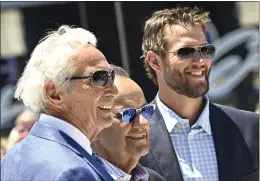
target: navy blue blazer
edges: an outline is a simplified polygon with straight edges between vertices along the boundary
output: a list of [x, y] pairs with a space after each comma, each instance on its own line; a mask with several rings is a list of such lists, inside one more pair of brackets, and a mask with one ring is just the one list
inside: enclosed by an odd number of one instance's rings
[[73, 181], [115, 181], [100, 164], [86, 151], [82, 147], [66, 134], [56, 129], [50, 127], [37, 121], [34, 125], [27, 137], [15, 145], [4, 157], [1, 161], [1, 181]]
[[[210, 121], [215, 147], [217, 159], [219, 177], [219, 181], [259, 181], [259, 115], [252, 112], [244, 111], [210, 103], [209, 107], [210, 115]], [[149, 144], [150, 150], [147, 156], [141, 158], [140, 163], [144, 166], [150, 168], [158, 173], [168, 181], [183, 181], [183, 177], [181, 171], [175, 151], [172, 145], [171, 139], [162, 116], [157, 106], [151, 121], [150, 134], [150, 139]], [[156, 104], [156, 98], [152, 103]]]

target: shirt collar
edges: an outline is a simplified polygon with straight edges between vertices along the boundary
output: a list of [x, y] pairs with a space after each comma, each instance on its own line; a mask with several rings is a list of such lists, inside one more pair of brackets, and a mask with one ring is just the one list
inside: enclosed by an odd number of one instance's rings
[[156, 101], [159, 111], [160, 111], [165, 123], [167, 129], [169, 133], [171, 132], [174, 127], [181, 118], [175, 113], [170, 109], [163, 103], [161, 101], [159, 97], [159, 95], [158, 93], [156, 97]]
[[63, 132], [69, 136], [75, 141], [82, 147], [91, 155], [92, 155], [92, 150], [90, 146], [90, 142], [88, 138], [78, 129], [72, 125], [65, 121], [55, 117], [45, 114], [41, 114], [40, 119], [39, 117], [39, 122], [46, 124], [50, 126]]
[[196, 127], [196, 125], [202, 126], [201, 127], [210, 135], [212, 134], [210, 122], [209, 115], [209, 99], [206, 95], [204, 98], [204, 101], [206, 101], [206, 104], [198, 119], [194, 125], [191, 127]]
[[[156, 99], [157, 105], [160, 112], [165, 122], [168, 132], [170, 133], [177, 123], [178, 121], [183, 120], [183, 119], [170, 109], [163, 103], [161, 101], [159, 97], [159, 95], [157, 92]], [[197, 126], [201, 126], [210, 136], [212, 133], [209, 118], [209, 100], [207, 96], [205, 96], [204, 99], [206, 102], [206, 104], [201, 114], [196, 122], [192, 127], [193, 128]]]
[[129, 180], [130, 181], [131, 177], [132, 176], [126, 173], [122, 170], [119, 168], [115, 166], [114, 165], [103, 158], [97, 155], [98, 159], [99, 157], [101, 161], [105, 167], [107, 171], [111, 176], [114, 180], [119, 180], [120, 178], [124, 178], [124, 180], [128, 180], [127, 178], [129, 178]]
[[122, 180], [123, 177], [123, 180], [128, 180], [127, 178], [129, 178], [129, 180], [130, 181], [131, 178], [131, 176], [133, 181], [148, 181], [149, 175], [148, 173], [143, 166], [139, 163], [138, 163], [136, 167], [132, 170], [131, 175], [130, 175], [126, 173], [122, 170], [114, 165], [103, 158], [99, 156], [99, 157], [106, 168], [106, 169], [112, 177], [116, 180]]
[[139, 163], [138, 163], [136, 167], [132, 170], [132, 175], [133, 181], [148, 181], [149, 177], [149, 175], [145, 168]]

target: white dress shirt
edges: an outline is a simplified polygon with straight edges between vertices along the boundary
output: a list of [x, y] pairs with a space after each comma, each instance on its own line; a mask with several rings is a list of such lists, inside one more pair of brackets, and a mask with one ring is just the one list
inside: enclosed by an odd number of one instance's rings
[[218, 170], [217, 163], [216, 154], [209, 116], [209, 101], [207, 97], [205, 97], [207, 102], [205, 107], [195, 124], [190, 127], [189, 120], [180, 117], [161, 102], [161, 101], [157, 93], [156, 101], [157, 101], [158, 108], [161, 113], [164, 120], [172, 142], [172, 144], [175, 150], [180, 167], [183, 177], [184, 181], [218, 181]]
[[45, 124], [55, 129], [57, 129], [63, 132], [73, 139], [76, 142], [83, 148], [91, 155], [92, 155], [92, 150], [90, 146], [90, 142], [88, 138], [78, 129], [72, 125], [60, 119], [49, 115], [43, 114], [40, 115], [39, 121], [40, 123]]

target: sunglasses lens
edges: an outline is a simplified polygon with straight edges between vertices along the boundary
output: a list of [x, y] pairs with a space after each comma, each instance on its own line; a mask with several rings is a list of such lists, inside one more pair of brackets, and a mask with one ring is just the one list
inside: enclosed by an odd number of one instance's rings
[[181, 48], [177, 51], [177, 55], [180, 59], [184, 60], [182, 59], [189, 59], [194, 57], [195, 56], [196, 50], [194, 48], [188, 47], [183, 47], [185, 48]]
[[133, 108], [128, 108], [124, 110], [123, 113], [122, 118], [123, 122], [128, 123], [130, 123], [134, 121], [136, 116], [136, 110]]
[[216, 50], [214, 45], [205, 45], [207, 46], [203, 46], [201, 49], [201, 56], [205, 59], [212, 59], [214, 57], [215, 53]]
[[96, 86], [104, 86], [106, 83], [108, 79], [108, 72], [106, 71], [98, 71], [94, 73], [92, 79], [93, 84]]
[[113, 83], [115, 78], [115, 74], [114, 70], [109, 71], [111, 72], [105, 71], [98, 71], [93, 74], [92, 81], [95, 86], [100, 86], [98, 87], [106, 86], [104, 85], [108, 82], [109, 78]]
[[146, 106], [141, 109], [141, 113], [144, 118], [148, 120], [151, 119], [154, 112], [154, 107], [151, 105], [147, 105], [149, 106]]

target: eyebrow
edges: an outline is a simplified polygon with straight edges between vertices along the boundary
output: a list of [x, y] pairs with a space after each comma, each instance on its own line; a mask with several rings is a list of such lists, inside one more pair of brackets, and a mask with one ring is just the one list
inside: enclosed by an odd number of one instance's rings
[[191, 44], [184, 44], [186, 45], [182, 44], [181, 46], [178, 46], [180, 47], [176, 49], [187, 47], [198, 47], [208, 45], [210, 45], [210, 43], [204, 43], [202, 44], [197, 45]]
[[[133, 108], [137, 108], [137, 109], [142, 107], [146, 105], [147, 105], [147, 104], [146, 100], [144, 96], [140, 94], [140, 91], [137, 91], [133, 92], [129, 94], [125, 95], [122, 97], [121, 98], [120, 102], [117, 103], [115, 107], [119, 106], [118, 107], [117, 109], [122, 109], [131, 107]], [[136, 107], [141, 103], [141, 106], [139, 107], [140, 106]], [[142, 102], [139, 101], [142, 100]]]

